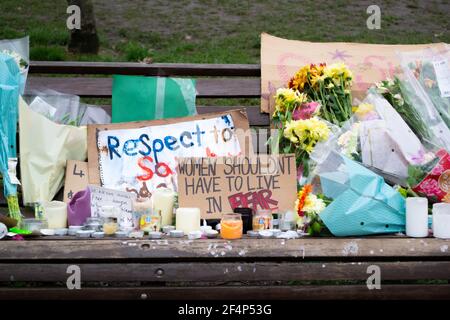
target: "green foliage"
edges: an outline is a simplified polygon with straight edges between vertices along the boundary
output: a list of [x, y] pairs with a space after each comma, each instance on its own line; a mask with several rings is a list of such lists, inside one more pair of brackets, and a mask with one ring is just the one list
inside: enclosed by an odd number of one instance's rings
[[32, 60], [43, 61], [61, 61], [65, 60], [65, 50], [61, 47], [52, 46], [48, 47], [44, 46], [36, 46], [31, 48], [30, 53], [30, 59]]

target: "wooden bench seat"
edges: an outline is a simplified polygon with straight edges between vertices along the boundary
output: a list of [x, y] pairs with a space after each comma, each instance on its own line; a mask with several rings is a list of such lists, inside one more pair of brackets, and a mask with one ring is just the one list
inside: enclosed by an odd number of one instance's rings
[[[42, 237], [30, 238], [25, 241], [0, 241], [0, 299], [195, 299], [199, 300], [222, 299], [450, 299], [450, 241], [432, 238], [414, 239], [396, 235], [355, 238], [304, 238], [293, 240], [268, 239], [212, 240], [163, 239], [159, 240], [114, 239], [84, 240], [68, 237]], [[161, 76], [187, 76], [197, 79], [198, 98], [212, 103], [197, 108], [199, 113], [235, 109], [239, 102], [233, 103], [237, 98], [260, 98], [260, 65], [163, 64], [60, 62], [32, 62], [26, 91], [49, 89], [75, 94], [87, 98], [102, 98], [101, 106], [110, 112], [111, 108], [102, 100], [111, 98], [111, 74]], [[245, 106], [252, 127], [269, 127], [269, 115], [260, 113], [257, 103], [253, 106]], [[70, 290], [66, 289], [67, 269], [71, 265], [78, 265], [81, 271], [82, 290]], [[379, 266], [381, 274], [381, 289], [368, 290], [366, 282], [372, 272], [369, 266]], [[254, 136], [255, 150], [261, 153], [266, 151], [263, 141]], [[216, 99], [227, 99], [229, 106], [214, 105]]]
[[[202, 300], [232, 298], [237, 299], [406, 299], [450, 299], [450, 265], [447, 241], [432, 238], [418, 239], [385, 236], [365, 238], [306, 238], [294, 240], [266, 239], [245, 239], [233, 241], [215, 240], [198, 240], [194, 241], [167, 239], [159, 240], [109, 239], [95, 240], [52, 239], [48, 238], [31, 241], [5, 241], [0, 244], [0, 299], [144, 299], [185, 299]], [[71, 265], [78, 265], [81, 271], [82, 290], [66, 290], [67, 268]], [[367, 268], [374, 265], [380, 267], [382, 283], [380, 289], [369, 290], [365, 282], [371, 274]], [[32, 283], [31, 287], [13, 288], [4, 285], [11, 282]]]

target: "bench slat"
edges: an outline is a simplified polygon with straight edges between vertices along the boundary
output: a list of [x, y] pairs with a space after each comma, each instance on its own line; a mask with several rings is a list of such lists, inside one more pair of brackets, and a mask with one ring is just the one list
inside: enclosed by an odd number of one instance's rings
[[343, 300], [354, 299], [358, 300], [375, 299], [409, 300], [450, 299], [450, 285], [382, 285], [382, 290], [368, 290], [366, 285], [306, 285], [302, 286], [247, 286], [183, 287], [149, 287], [119, 288], [115, 287], [97, 288], [82, 287], [82, 290], [69, 290], [65, 288], [0, 288], [0, 300], [60, 300], [64, 299], [109, 300], [219, 300], [226, 299], [239, 300], [243, 299], [262, 300]]
[[106, 261], [114, 259], [168, 259], [172, 261], [179, 259], [205, 259], [209, 258], [224, 259], [241, 259], [245, 258], [264, 259], [279, 258], [303, 261], [307, 259], [323, 259], [338, 258], [343, 261], [347, 259], [359, 259], [394, 258], [399, 260], [410, 259], [438, 258], [450, 260], [450, 252], [448, 248], [448, 241], [435, 238], [417, 239], [402, 237], [386, 239], [373, 237], [374, 238], [306, 238], [293, 240], [271, 239], [242, 239], [231, 242], [219, 239], [207, 241], [197, 241], [166, 239], [154, 241], [148, 240], [108, 240], [72, 240], [62, 241], [54, 240], [14, 241], [3, 241], [0, 247], [0, 261], [9, 262], [24, 260], [47, 261], [53, 259], [87, 260]]
[[221, 76], [260, 77], [261, 72], [260, 65], [256, 64], [199, 64], [177, 63], [160, 63], [150, 64], [126, 62], [78, 62], [35, 61], [31, 61], [29, 73], [56, 74], [102, 74], [109, 75], [113, 74], [136, 75], [159, 76]]
[[[65, 93], [77, 95], [83, 97], [110, 98], [112, 94], [112, 78], [65, 77], [29, 77], [27, 81], [26, 92], [28, 94], [33, 90], [41, 90], [50, 89]], [[197, 83], [196, 87], [198, 92], [197, 98], [260, 98], [260, 79], [221, 79], [209, 78], [207, 79], [197, 79]]]
[[[445, 280], [450, 279], [450, 262], [427, 261], [421, 262], [377, 262], [342, 263], [336, 262], [306, 262], [302, 263], [280, 262], [239, 262], [235, 263], [225, 262], [194, 263], [190, 262], [182, 263], [118, 263], [76, 264], [81, 268], [83, 282], [128, 282], [132, 281], [161, 282], [227, 282], [240, 281], [244, 282], [253, 281], [304, 281], [321, 280], [325, 281], [336, 280], [366, 280], [368, 276], [367, 269], [371, 264], [380, 267], [383, 281], [390, 280]], [[55, 263], [43, 264], [39, 263], [27, 264], [8, 263], [10, 264], [0, 264], [0, 282], [21, 281], [56, 282], [65, 282], [67, 278], [67, 269], [72, 263]]]

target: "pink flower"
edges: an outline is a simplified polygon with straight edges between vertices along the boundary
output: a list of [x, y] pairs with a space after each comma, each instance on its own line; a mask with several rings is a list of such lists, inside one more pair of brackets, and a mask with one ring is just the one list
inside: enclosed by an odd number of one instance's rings
[[302, 120], [309, 119], [320, 110], [320, 103], [318, 102], [312, 101], [314, 102], [303, 103], [300, 107], [300, 108], [295, 109], [292, 115], [293, 116], [293, 120]]
[[444, 168], [442, 164], [440, 163], [438, 163], [433, 169], [431, 172], [432, 175], [440, 175], [444, 172]]
[[426, 195], [439, 195], [441, 192], [437, 181], [433, 179], [427, 179], [429, 180], [425, 180], [420, 186], [420, 187]]

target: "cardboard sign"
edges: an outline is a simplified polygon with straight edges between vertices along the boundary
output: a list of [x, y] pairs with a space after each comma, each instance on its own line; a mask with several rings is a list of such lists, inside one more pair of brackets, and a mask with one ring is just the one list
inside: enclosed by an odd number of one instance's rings
[[444, 53], [446, 44], [440, 43], [413, 45], [393, 45], [350, 43], [339, 42], [333, 43], [317, 43], [313, 42], [288, 40], [262, 33], [261, 38], [261, 111], [272, 114], [274, 109], [274, 96], [278, 88], [287, 86], [288, 82], [302, 65], [313, 63], [328, 63], [343, 62], [348, 65], [354, 75], [352, 91], [355, 97], [362, 99], [367, 89], [376, 82], [392, 77], [400, 64], [396, 53], [402, 51], [413, 51], [431, 47]]
[[91, 217], [100, 217], [100, 211], [102, 206], [113, 206], [120, 209], [120, 216], [118, 222], [120, 226], [125, 226], [129, 227], [133, 225], [133, 220], [132, 216], [133, 210], [133, 201], [135, 197], [130, 193], [113, 190], [91, 185], [90, 184], [91, 200]]
[[67, 162], [65, 179], [64, 190], [64, 195], [63, 202], [69, 203], [73, 196], [78, 192], [86, 189], [89, 183], [88, 176], [88, 163], [83, 161], [72, 160], [68, 160]]
[[[109, 125], [107, 130], [99, 130], [94, 136], [96, 148], [100, 153], [91, 150], [93, 141], [89, 140], [89, 150], [90, 172], [93, 171], [94, 177], [90, 179], [94, 184], [99, 181], [95, 179], [96, 170], [100, 172], [100, 179], [102, 186], [112, 189], [132, 192], [143, 198], [150, 197], [155, 188], [163, 186], [176, 190], [176, 158], [193, 157], [207, 157], [230, 156], [245, 154], [245, 150], [250, 148], [250, 139], [246, 142], [242, 136], [247, 133], [239, 129], [248, 129], [248, 121], [245, 115], [239, 112], [230, 112], [223, 114], [217, 114], [203, 119], [198, 116], [179, 119], [166, 120], [165, 123], [160, 121], [142, 122], [146, 125], [135, 128], [126, 128], [129, 124], [122, 124], [123, 128], [113, 129], [114, 125]], [[91, 161], [97, 166], [97, 170], [91, 165]], [[93, 128], [90, 127], [88, 132], [92, 133]]]
[[254, 209], [271, 209], [277, 211], [293, 210], [297, 191], [295, 156], [290, 154], [281, 156], [269, 155], [262, 155], [250, 157], [195, 158], [185, 159], [180, 159], [178, 166], [179, 207], [200, 207], [203, 219], [219, 219], [223, 213], [228, 213], [237, 207], [250, 207]]

